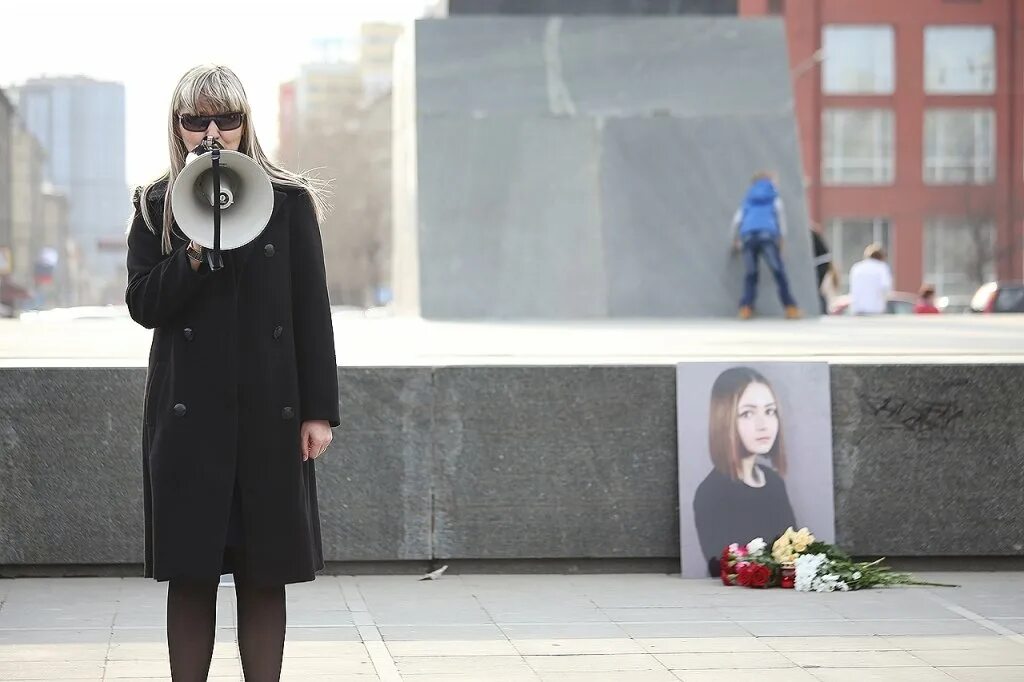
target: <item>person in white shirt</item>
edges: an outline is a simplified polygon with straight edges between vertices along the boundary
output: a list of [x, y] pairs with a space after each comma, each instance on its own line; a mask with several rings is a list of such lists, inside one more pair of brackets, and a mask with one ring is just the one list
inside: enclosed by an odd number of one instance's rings
[[855, 264], [851, 269], [849, 277], [851, 312], [856, 315], [882, 314], [887, 312], [888, 296], [892, 288], [892, 277], [890, 267], [885, 261], [885, 254], [880, 244], [869, 245], [865, 251], [863, 260]]

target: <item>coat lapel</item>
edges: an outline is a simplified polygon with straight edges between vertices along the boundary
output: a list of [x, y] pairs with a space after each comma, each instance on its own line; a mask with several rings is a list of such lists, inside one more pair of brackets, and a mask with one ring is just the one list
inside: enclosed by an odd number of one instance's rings
[[268, 237], [267, 233], [271, 224], [273, 223], [287, 197], [286, 193], [274, 188], [274, 206], [266, 227], [258, 237], [249, 243], [234, 250], [234, 258], [240, 272], [244, 270], [249, 259], [254, 251], [262, 250], [263, 246], [267, 241]]

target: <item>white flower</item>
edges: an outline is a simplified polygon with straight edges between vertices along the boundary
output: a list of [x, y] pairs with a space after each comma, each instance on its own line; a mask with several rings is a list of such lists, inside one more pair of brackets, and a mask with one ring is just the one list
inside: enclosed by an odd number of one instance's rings
[[757, 556], [761, 555], [767, 546], [767, 544], [764, 539], [759, 537], [754, 539], [746, 545], [748, 553], [752, 556]]
[[738, 553], [739, 549], [739, 547], [738, 543], [731, 543], [728, 548], [730, 553], [734, 555]]
[[817, 589], [818, 577], [819, 572], [826, 560], [825, 554], [805, 555], [798, 556], [795, 562], [795, 569], [794, 588], [798, 591], [811, 591]]
[[832, 592], [838, 590], [843, 590], [847, 587], [845, 583], [840, 580], [838, 575], [832, 574], [826, 574], [815, 579], [812, 584], [812, 589], [817, 592]]
[[854, 580], [860, 580], [862, 576], [862, 572], [857, 571], [852, 574], [853, 581]]

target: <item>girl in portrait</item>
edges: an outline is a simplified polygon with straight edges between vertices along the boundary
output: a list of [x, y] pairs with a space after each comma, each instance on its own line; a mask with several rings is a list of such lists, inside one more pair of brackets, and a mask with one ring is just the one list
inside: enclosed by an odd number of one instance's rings
[[721, 551], [731, 543], [746, 543], [759, 536], [769, 543], [788, 528], [797, 526], [784, 481], [787, 465], [779, 400], [769, 381], [760, 373], [748, 367], [733, 367], [719, 375], [712, 387], [709, 420], [709, 452], [713, 468], [698, 487], [693, 500], [694, 517], [703, 557], [708, 560], [709, 575], [718, 575]]

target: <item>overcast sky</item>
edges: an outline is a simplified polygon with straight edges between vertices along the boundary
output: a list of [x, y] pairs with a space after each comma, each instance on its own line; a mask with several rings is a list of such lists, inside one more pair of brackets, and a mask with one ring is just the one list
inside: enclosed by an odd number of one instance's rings
[[[361, 22], [377, 20], [407, 22], [421, 15], [426, 0], [290, 0], [274, 2], [154, 2], [139, 0], [28, 0], [3, 4], [4, 31], [0, 43], [0, 87], [15, 85], [35, 76], [81, 75], [122, 82], [126, 89], [127, 178], [130, 186], [144, 182], [167, 166], [165, 119], [172, 89], [184, 71], [196, 64], [212, 62], [231, 66], [243, 81], [253, 106], [255, 128], [265, 148], [272, 151], [277, 147], [277, 87], [297, 74], [299, 65], [312, 59], [316, 39], [356, 36]], [[202, 34], [207, 26], [216, 30], [212, 36]]]

